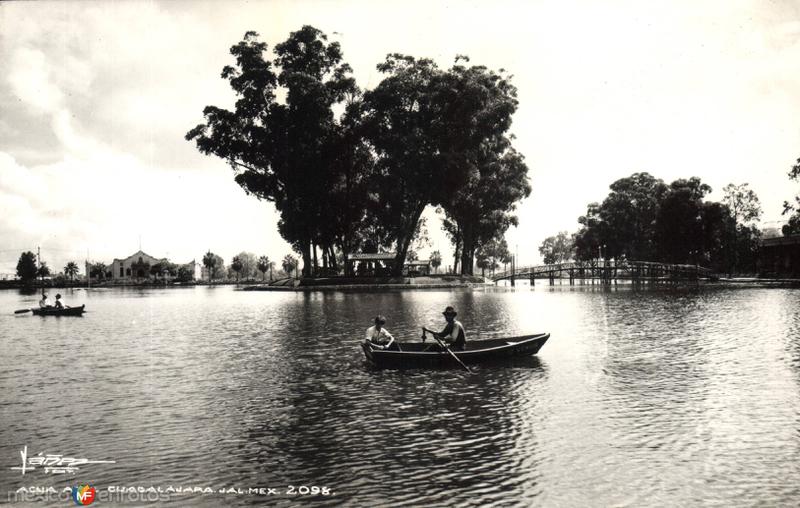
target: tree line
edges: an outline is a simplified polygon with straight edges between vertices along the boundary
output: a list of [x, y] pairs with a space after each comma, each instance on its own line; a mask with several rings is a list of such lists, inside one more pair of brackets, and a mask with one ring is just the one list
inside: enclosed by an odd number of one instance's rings
[[578, 218], [579, 228], [575, 233], [562, 232], [546, 239], [539, 248], [545, 263], [558, 263], [573, 259], [585, 261], [598, 258], [652, 261], [679, 264], [696, 264], [726, 273], [743, 272], [755, 273], [761, 231], [757, 226], [762, 213], [759, 199], [747, 183], [726, 185], [721, 203], [704, 199], [713, 190], [699, 178], [678, 179], [669, 184], [647, 173], [635, 173], [611, 183], [609, 195], [601, 202], [589, 204], [585, 215]]
[[200, 152], [222, 158], [232, 167], [235, 181], [250, 195], [273, 203], [280, 216], [278, 232], [302, 256], [304, 277], [321, 268], [339, 271], [352, 253], [394, 249], [393, 274], [400, 275], [414, 239], [420, 234], [422, 212], [430, 205], [445, 213], [445, 228], [455, 248], [454, 268], [471, 275], [478, 255], [516, 223], [515, 204], [531, 192], [524, 156], [515, 150], [509, 130], [512, 116], [518, 107], [517, 92], [506, 72], [468, 64], [468, 57], [458, 56], [452, 66], [443, 70], [433, 60], [392, 53], [376, 66], [383, 79], [370, 91], [358, 87], [338, 42], [329, 42], [325, 34], [312, 26], [304, 26], [268, 52], [268, 47], [253, 30], [229, 50], [236, 62], [221, 71], [237, 97], [233, 110], [208, 105], [203, 111], [205, 120], [186, 134]]
[[[295, 256], [287, 255], [282, 259], [280, 269], [276, 271], [276, 264], [266, 256], [258, 257], [252, 253], [244, 251], [233, 257], [229, 265], [225, 265], [224, 258], [209, 251], [204, 256], [202, 262], [207, 271], [209, 280], [225, 279], [230, 280], [253, 280], [260, 272], [262, 280], [281, 278], [291, 277], [293, 273], [297, 274], [299, 263]], [[36, 253], [29, 251], [20, 254], [16, 269], [17, 277], [26, 284], [38, 278], [47, 278], [53, 275], [46, 262], [37, 263]], [[166, 259], [148, 266], [147, 273], [154, 277], [170, 277], [177, 281], [188, 282], [194, 278], [194, 273], [188, 266], [177, 264]], [[90, 277], [103, 280], [111, 277], [110, 267], [103, 262], [94, 261], [87, 263]], [[56, 277], [73, 282], [80, 273], [79, 264], [70, 260]]]

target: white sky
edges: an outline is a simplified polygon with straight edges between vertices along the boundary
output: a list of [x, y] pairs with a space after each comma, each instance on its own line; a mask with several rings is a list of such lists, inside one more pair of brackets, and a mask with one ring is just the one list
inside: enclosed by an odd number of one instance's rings
[[[279, 2], [0, 2], [0, 274], [13, 272], [20, 252], [41, 245], [44, 259], [58, 271], [70, 260], [123, 258], [141, 247], [150, 254], [180, 262], [201, 258], [207, 248], [229, 259], [243, 249], [278, 260], [291, 250], [276, 232], [277, 216], [272, 205], [245, 195], [232, 179], [232, 171], [218, 159], [201, 155], [183, 135], [201, 120], [204, 105], [231, 106], [234, 97], [219, 71], [233, 60], [227, 50], [249, 30], [258, 31], [271, 48], [306, 23], [339, 40], [361, 88], [373, 88], [381, 78], [375, 67], [390, 51], [433, 58], [446, 68], [457, 54], [470, 55], [471, 63], [509, 70], [519, 91], [520, 107], [513, 121], [517, 148], [527, 156], [534, 193], [519, 206], [520, 226], [506, 235], [512, 250], [518, 249], [521, 263], [538, 262], [541, 239], [562, 230], [573, 231], [588, 202], [603, 200], [612, 181], [642, 170], [668, 181], [697, 175], [714, 188], [716, 200], [725, 184], [749, 182], [762, 200], [765, 221], [780, 221], [781, 203], [800, 191], [786, 174], [800, 152], [800, 3], [793, 1], [689, 1], [387, 2], [325, 1]], [[435, 218], [428, 226], [448, 265], [451, 249]]]

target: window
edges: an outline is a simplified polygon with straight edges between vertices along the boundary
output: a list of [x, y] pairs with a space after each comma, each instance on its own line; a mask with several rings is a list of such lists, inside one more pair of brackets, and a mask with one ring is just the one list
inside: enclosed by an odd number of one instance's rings
[[132, 269], [128, 268], [126, 270], [126, 275], [129, 276], [131, 275], [131, 270]]
[[122, 265], [120, 265], [120, 272], [119, 276], [122, 277], [124, 276], [124, 269]]

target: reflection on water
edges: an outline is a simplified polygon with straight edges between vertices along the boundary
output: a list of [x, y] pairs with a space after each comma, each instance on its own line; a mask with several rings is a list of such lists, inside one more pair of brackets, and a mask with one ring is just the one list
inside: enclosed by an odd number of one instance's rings
[[[94, 485], [250, 487], [327, 486], [336, 494], [312, 499], [323, 504], [418, 506], [424, 504], [551, 506], [744, 504], [797, 505], [800, 491], [800, 290], [759, 290], [680, 292], [638, 292], [587, 287], [473, 291], [256, 293], [202, 287], [175, 289], [64, 291], [68, 303], [86, 303], [87, 313], [80, 319], [12, 315], [13, 310], [35, 305], [37, 296], [8, 291], [0, 293], [0, 465], [0, 493], [26, 485], [71, 485], [79, 480]], [[405, 340], [416, 340], [422, 325], [434, 328], [443, 324], [441, 310], [454, 304], [470, 336], [488, 337], [548, 331], [553, 335], [537, 357], [504, 366], [481, 366], [472, 374], [456, 370], [418, 371], [377, 371], [366, 368], [358, 342], [375, 313], [387, 314], [389, 331]], [[100, 460], [116, 460], [116, 464], [86, 465], [75, 478], [12, 471], [25, 444], [31, 454], [41, 451]], [[266, 499], [245, 495], [173, 496], [177, 505], [259, 504]]]

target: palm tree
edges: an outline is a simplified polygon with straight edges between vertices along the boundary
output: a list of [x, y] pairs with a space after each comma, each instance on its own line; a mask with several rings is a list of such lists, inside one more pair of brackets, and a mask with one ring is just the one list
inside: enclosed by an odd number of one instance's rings
[[203, 265], [206, 267], [209, 278], [209, 281], [213, 280], [215, 266], [216, 264], [216, 255], [209, 250], [203, 257]]
[[70, 281], [73, 281], [75, 276], [80, 272], [78, 266], [75, 262], [71, 261], [65, 265], [64, 270], [64, 274], [70, 278]]
[[238, 256], [234, 256], [231, 263], [231, 269], [232, 269], [236, 272], [237, 284], [239, 281], [239, 276], [241, 271], [243, 267], [242, 259]]
[[441, 265], [442, 259], [441, 253], [437, 250], [432, 252], [429, 259], [430, 259], [430, 263], [431, 265], [434, 269], [437, 274], [438, 272], [438, 267]]
[[271, 263], [268, 256], [261, 256], [258, 260], [257, 265], [257, 269], [262, 272], [262, 280], [265, 279], [265, 274], [270, 268]]
[[291, 272], [293, 268], [296, 269], [296, 265], [297, 263], [294, 257], [290, 255], [286, 255], [282, 261], [282, 266], [284, 270], [287, 274], [287, 276], [291, 278]]

